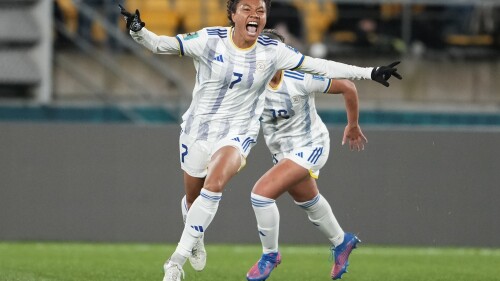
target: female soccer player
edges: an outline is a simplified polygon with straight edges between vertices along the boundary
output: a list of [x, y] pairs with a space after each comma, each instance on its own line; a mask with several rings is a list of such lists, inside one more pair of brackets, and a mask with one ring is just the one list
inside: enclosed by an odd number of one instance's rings
[[[352, 233], [344, 233], [336, 219], [328, 202], [319, 192], [316, 182], [320, 170], [325, 164], [328, 158], [330, 145], [329, 132], [316, 111], [315, 102], [315, 93], [343, 94], [346, 107], [348, 123], [344, 131], [343, 144], [348, 140], [351, 150], [363, 150], [366, 139], [358, 124], [359, 111], [357, 90], [352, 82], [345, 80], [335, 80], [288, 70], [279, 70], [273, 77], [266, 89], [264, 110], [261, 119], [261, 124], [266, 143], [276, 164], [258, 180], [251, 193], [251, 201], [258, 224], [258, 231], [263, 248], [262, 258], [247, 272], [247, 280], [252, 281], [267, 280], [272, 270], [282, 261], [278, 248], [279, 224], [279, 213], [275, 200], [285, 192], [289, 193], [297, 205], [305, 210], [310, 220], [330, 241], [335, 262], [331, 272], [331, 277], [338, 280], [346, 270], [349, 254], [360, 240]], [[284, 37], [273, 30], [264, 30], [261, 35], [284, 42]]]
[[[191, 105], [183, 116], [182, 129], [179, 141], [181, 166], [183, 170], [186, 196], [184, 202], [188, 211], [186, 216], [184, 229], [177, 247], [175, 251], [164, 265], [165, 274], [164, 281], [178, 281], [184, 273], [182, 268], [187, 259], [192, 256], [195, 244], [202, 250], [201, 239], [216, 213], [224, 188], [229, 180], [245, 165], [246, 157], [256, 141], [260, 125], [259, 119], [263, 109], [265, 87], [276, 71], [282, 69], [295, 69], [332, 78], [371, 79], [388, 86], [387, 80], [392, 76], [400, 77], [392, 65], [387, 66], [363, 68], [305, 56], [294, 49], [276, 41], [259, 35], [264, 28], [272, 0], [228, 0], [227, 5], [231, 27], [208, 27], [196, 32], [171, 37], [167, 36], [159, 36], [145, 28], [137, 9], [133, 15], [121, 8], [132, 38], [156, 54], [174, 54], [192, 57], [197, 71], [196, 80]], [[196, 270], [201, 270], [205, 265], [205, 255], [202, 255], [193, 266]]]

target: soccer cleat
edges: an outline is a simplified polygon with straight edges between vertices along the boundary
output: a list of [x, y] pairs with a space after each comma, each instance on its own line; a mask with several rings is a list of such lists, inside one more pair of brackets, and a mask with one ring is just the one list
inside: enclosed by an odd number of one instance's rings
[[198, 271], [202, 271], [205, 268], [207, 255], [204, 245], [204, 236], [202, 235], [196, 242], [193, 249], [192, 250], [192, 254], [189, 258], [190, 263], [194, 270]]
[[345, 272], [347, 272], [347, 268], [349, 264], [348, 259], [351, 251], [357, 247], [357, 243], [361, 242], [354, 234], [350, 233], [345, 233], [343, 242], [336, 247], [332, 247], [332, 254], [334, 258], [334, 264], [331, 273], [331, 277], [333, 280], [340, 279]]
[[274, 252], [276, 253], [263, 254], [260, 260], [255, 263], [252, 267], [247, 274], [247, 281], [263, 281], [267, 279], [274, 268], [278, 266], [281, 262], [281, 256], [279, 252]]
[[172, 261], [168, 260], [164, 265], [164, 271], [165, 275], [164, 276], [163, 281], [181, 281], [181, 277], [184, 278], [184, 272], [181, 265]]

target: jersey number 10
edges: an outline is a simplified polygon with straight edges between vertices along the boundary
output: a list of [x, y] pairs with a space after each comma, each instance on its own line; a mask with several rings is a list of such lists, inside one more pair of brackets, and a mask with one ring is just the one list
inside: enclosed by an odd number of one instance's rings
[[286, 119], [288, 119], [291, 117], [288, 114], [287, 110], [283, 109], [278, 110], [272, 109], [270, 109], [271, 112], [273, 116], [273, 119], [275, 119], [279, 117]]

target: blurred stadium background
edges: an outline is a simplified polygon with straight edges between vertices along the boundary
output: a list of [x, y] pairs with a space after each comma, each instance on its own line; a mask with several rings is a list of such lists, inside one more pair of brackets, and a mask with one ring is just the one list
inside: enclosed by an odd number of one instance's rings
[[[413, 0], [385, 1], [274, 0], [268, 25], [288, 34], [290, 44], [307, 54], [359, 65], [373, 66], [401, 60], [402, 81], [392, 80], [389, 89], [369, 81], [356, 82], [360, 95], [361, 113], [360, 122], [369, 140], [366, 152], [357, 154], [339, 146], [345, 118], [342, 98], [317, 96], [317, 104], [323, 119], [331, 127], [332, 153], [319, 181], [321, 191], [331, 202], [335, 213], [346, 230], [356, 232], [366, 243], [409, 245], [500, 247], [500, 203], [500, 149], [500, 0]], [[189, 58], [151, 55], [127, 35], [115, 1], [81, 0], [0, 0], [0, 240], [114, 241], [177, 242], [182, 223], [179, 207], [183, 191], [177, 149], [180, 116], [189, 103], [194, 82], [194, 66]], [[259, 243], [249, 200], [250, 188], [271, 164], [263, 139], [250, 155], [248, 167], [231, 182], [207, 238], [209, 242], [238, 243]], [[171, 35], [197, 30], [205, 26], [227, 25], [225, 0], [124, 0], [124, 4], [130, 11], [138, 8], [149, 29], [159, 34]], [[323, 237], [308, 226], [308, 221], [288, 197], [280, 199], [282, 217], [282, 241], [286, 243], [324, 243]]]

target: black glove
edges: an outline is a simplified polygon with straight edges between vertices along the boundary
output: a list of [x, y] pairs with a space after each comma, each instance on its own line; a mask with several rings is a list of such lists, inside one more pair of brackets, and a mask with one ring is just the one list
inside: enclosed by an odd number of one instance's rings
[[145, 23], [141, 21], [140, 17], [140, 13], [138, 9], [136, 9], [135, 14], [131, 14], [130, 12], [126, 11], [124, 7], [120, 4], [119, 5], [121, 14], [124, 16], [126, 23], [126, 28], [130, 30], [136, 32], [140, 31], [145, 25]]
[[395, 62], [394, 62], [387, 66], [384, 66], [374, 67], [371, 73], [371, 79], [382, 84], [383, 85], [387, 87], [389, 87], [389, 83], [387, 82], [392, 75], [401, 81], [402, 77], [398, 72], [397, 74], [397, 68], [393, 68], [400, 63], [399, 61]]

